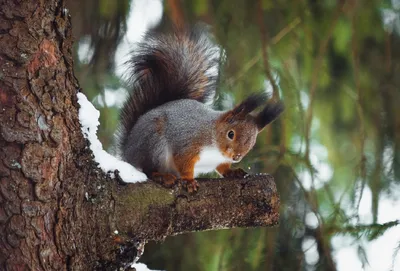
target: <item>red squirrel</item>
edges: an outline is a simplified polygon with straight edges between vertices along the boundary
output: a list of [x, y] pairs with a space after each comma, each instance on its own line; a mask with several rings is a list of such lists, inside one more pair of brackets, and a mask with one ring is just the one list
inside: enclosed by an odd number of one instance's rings
[[[229, 111], [216, 111], [205, 103], [215, 95], [218, 76], [219, 61], [221, 52], [219, 47], [212, 43], [206, 32], [200, 26], [189, 30], [178, 30], [169, 34], [153, 32], [146, 35], [143, 42], [138, 45], [130, 61], [133, 88], [121, 111], [120, 120], [119, 150], [123, 159], [145, 173], [148, 177], [169, 187], [180, 180], [190, 193], [198, 189], [198, 184], [194, 179], [198, 174], [216, 171], [223, 177], [243, 177], [248, 174], [240, 168], [232, 169], [230, 164], [239, 162], [254, 146], [258, 133], [268, 124], [277, 118], [283, 110], [283, 104], [279, 102], [266, 102], [266, 94], [253, 94]], [[259, 112], [254, 112], [261, 104], [265, 106]]]

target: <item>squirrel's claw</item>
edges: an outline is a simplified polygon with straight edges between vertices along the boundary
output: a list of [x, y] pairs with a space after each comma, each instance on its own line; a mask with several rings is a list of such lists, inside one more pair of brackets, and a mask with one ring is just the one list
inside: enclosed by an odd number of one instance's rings
[[198, 182], [194, 179], [182, 179], [180, 180], [182, 185], [189, 193], [193, 193], [193, 192], [198, 190], [199, 186]]
[[246, 178], [249, 174], [247, 172], [240, 168], [236, 168], [238, 169], [231, 169], [227, 172], [223, 174], [223, 177], [228, 178]]
[[179, 180], [181, 185], [190, 193], [194, 192], [195, 190], [196, 192], [199, 187], [199, 186], [196, 180], [192, 179], [179, 179], [174, 175], [169, 173], [165, 173], [153, 172], [152, 175], [152, 180], [163, 185], [164, 187], [169, 188], [173, 187], [177, 182]]

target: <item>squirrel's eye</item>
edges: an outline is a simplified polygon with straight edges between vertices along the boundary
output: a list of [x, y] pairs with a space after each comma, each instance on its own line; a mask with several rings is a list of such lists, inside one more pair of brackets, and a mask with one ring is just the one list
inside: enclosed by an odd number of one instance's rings
[[228, 133], [228, 138], [232, 140], [233, 140], [234, 136], [234, 131], [230, 130]]

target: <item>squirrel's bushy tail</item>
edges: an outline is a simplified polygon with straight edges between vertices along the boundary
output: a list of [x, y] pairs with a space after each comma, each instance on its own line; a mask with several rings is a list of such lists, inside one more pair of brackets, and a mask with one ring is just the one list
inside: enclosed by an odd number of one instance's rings
[[119, 145], [123, 147], [130, 132], [140, 116], [153, 109], [168, 102], [181, 99], [193, 99], [204, 103], [213, 98], [215, 94], [215, 90], [218, 77], [218, 71], [220, 55], [220, 48], [211, 42], [209, 37], [203, 27], [197, 26], [190, 30], [177, 30], [170, 34], [165, 34], [153, 32], [146, 35], [143, 42], [139, 43], [133, 54], [132, 58], [128, 63], [130, 67], [131, 80], [133, 88], [121, 111], [120, 118]]

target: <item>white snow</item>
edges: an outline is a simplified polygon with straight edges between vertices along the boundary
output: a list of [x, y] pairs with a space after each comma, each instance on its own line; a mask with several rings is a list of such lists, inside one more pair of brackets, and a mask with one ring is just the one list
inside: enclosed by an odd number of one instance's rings
[[[133, 267], [137, 270], [135, 271], [158, 271], [156, 270], [152, 270], [148, 269], [148, 268], [145, 264], [141, 263], [136, 263], [130, 266]], [[161, 271], [160, 269], [159, 271]]]
[[120, 160], [103, 150], [102, 145], [97, 136], [97, 129], [99, 124], [99, 120], [100, 113], [87, 98], [83, 93], [78, 93], [77, 95], [80, 106], [79, 113], [79, 118], [82, 132], [85, 138], [89, 140], [90, 144], [90, 148], [94, 155], [94, 159], [99, 165], [99, 166], [105, 173], [110, 172], [119, 171], [119, 175], [124, 182], [133, 183], [147, 180], [146, 175], [138, 170], [128, 163]]

